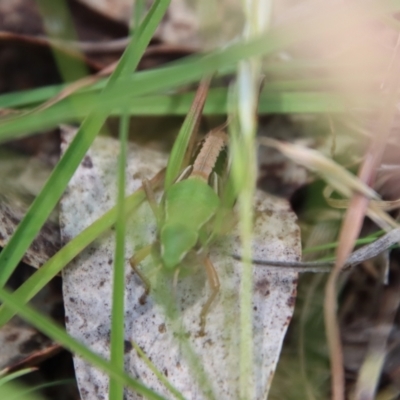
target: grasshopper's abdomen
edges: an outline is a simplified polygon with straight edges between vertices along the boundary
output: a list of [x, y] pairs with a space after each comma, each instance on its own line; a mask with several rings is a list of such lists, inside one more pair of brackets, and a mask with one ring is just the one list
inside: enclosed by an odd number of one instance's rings
[[201, 178], [193, 177], [177, 183], [171, 186], [166, 193], [165, 202], [165, 219], [160, 233], [161, 249], [161, 253], [164, 264], [166, 268], [172, 269], [176, 267], [190, 250], [194, 248], [198, 240], [199, 234], [199, 230], [213, 217], [219, 205], [220, 199], [213, 189]]

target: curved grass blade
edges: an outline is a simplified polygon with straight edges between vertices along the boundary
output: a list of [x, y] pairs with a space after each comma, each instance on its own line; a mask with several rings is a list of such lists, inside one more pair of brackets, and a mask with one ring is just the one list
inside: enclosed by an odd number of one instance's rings
[[35, 367], [29, 367], [31, 368], [27, 368], [11, 373], [6, 375], [2, 377], [1, 376], [1, 370], [0, 373], [0, 386], [4, 385], [6, 383], [25, 375], [35, 371], [38, 369]]

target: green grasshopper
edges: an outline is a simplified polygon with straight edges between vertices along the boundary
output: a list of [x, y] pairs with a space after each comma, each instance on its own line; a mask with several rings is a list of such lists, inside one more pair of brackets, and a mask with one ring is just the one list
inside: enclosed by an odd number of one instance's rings
[[[220, 285], [218, 275], [203, 246], [208, 246], [212, 235], [210, 224], [221, 204], [220, 198], [215, 189], [211, 187], [209, 182], [215, 166], [220, 155], [227, 143], [227, 135], [221, 128], [211, 131], [206, 137], [200, 150], [194, 160], [193, 164], [184, 168], [189, 159], [188, 154], [192, 152], [194, 142], [193, 137], [196, 132], [207, 92], [209, 79], [201, 83], [192, 106], [175, 143], [167, 167], [163, 197], [158, 205], [150, 183], [144, 180], [143, 185], [147, 198], [155, 216], [157, 224], [157, 241], [153, 244], [142, 249], [130, 259], [131, 266], [145, 284], [145, 291], [139, 302], [143, 303], [150, 290], [150, 283], [137, 267], [155, 248], [162, 267], [168, 272], [174, 272], [176, 282], [183, 260], [194, 258], [204, 265], [208, 281], [211, 288], [211, 294], [203, 306], [200, 315], [200, 334], [204, 334], [205, 323], [207, 314], [211, 305], [219, 291]], [[185, 156], [181, 156], [183, 147], [182, 142], [187, 144], [187, 150]]]

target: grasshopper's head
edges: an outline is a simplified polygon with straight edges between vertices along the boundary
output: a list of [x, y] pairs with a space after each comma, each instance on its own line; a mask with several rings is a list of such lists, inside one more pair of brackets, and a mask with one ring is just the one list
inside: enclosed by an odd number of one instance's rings
[[175, 224], [167, 224], [163, 226], [160, 236], [161, 246], [161, 255], [164, 266], [171, 271], [177, 267], [188, 252], [196, 245], [198, 238], [197, 232], [182, 224], [173, 223]]

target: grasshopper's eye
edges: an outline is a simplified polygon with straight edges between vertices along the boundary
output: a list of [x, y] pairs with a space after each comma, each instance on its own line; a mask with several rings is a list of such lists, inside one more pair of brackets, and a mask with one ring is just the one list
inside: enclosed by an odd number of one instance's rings
[[162, 245], [161, 254], [164, 264], [167, 269], [173, 269], [181, 262], [184, 257], [195, 245], [198, 239], [198, 235], [197, 232], [181, 224], [167, 224], [162, 228], [160, 238]]

